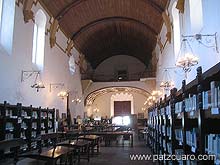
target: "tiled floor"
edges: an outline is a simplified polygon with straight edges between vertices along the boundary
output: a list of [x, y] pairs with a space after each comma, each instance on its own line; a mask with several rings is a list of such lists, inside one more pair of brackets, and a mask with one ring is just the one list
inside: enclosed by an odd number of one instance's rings
[[[125, 141], [124, 148], [123, 146], [120, 142], [116, 145], [114, 142], [111, 146], [112, 147], [105, 147], [101, 144], [100, 153], [96, 154], [92, 157], [91, 157], [89, 162], [86, 161], [88, 160], [81, 160], [80, 165], [147, 165], [156, 164], [151, 161], [143, 160], [131, 160], [130, 156], [138, 154], [151, 154], [151, 152], [149, 148], [147, 148], [145, 143], [142, 139], [141, 141], [136, 138], [136, 136], [134, 136], [134, 147], [130, 147], [128, 141]], [[19, 165], [43, 165], [44, 163], [39, 161], [28, 159], [23, 159], [16, 164]], [[8, 165], [13, 163], [12, 162], [7, 160], [8, 161], [0, 162], [0, 164]]]

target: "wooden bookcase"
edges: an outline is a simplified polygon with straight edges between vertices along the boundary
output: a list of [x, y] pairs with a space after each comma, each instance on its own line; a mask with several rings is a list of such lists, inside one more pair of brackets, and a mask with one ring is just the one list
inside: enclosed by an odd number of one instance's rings
[[[199, 155], [209, 155], [209, 152], [207, 150], [207, 146], [209, 142], [207, 139], [209, 134], [220, 135], [220, 104], [216, 107], [209, 106], [208, 108], [204, 108], [204, 102], [205, 97], [203, 93], [211, 90], [210, 83], [214, 81], [220, 81], [220, 63], [219, 63], [204, 73], [202, 73], [202, 67], [197, 68], [197, 76], [193, 81], [186, 85], [185, 80], [182, 82], [182, 87], [178, 92], [176, 88], [171, 90], [169, 97], [165, 96], [163, 100], [162, 99], [153, 106], [148, 109], [148, 137], [147, 141], [154, 154], [158, 154], [179, 155], [193, 155], [197, 157]], [[160, 161], [161, 164], [208, 164], [217, 164], [213, 159], [208, 161]], [[220, 96], [217, 90], [218, 96], [219, 97], [215, 96], [219, 99]], [[217, 155], [218, 160], [220, 155]], [[206, 96], [209, 98], [211, 96]], [[213, 114], [213, 110], [215, 111]]]
[[[26, 107], [19, 103], [16, 105], [11, 105], [6, 102], [6, 101], [2, 104], [0, 104], [0, 141], [4, 140], [8, 140], [16, 138], [22, 138], [26, 143], [25, 145], [21, 147], [21, 151], [27, 151], [35, 149], [36, 149], [42, 144], [38, 144], [39, 142], [39, 136], [43, 134], [55, 132], [55, 109], [51, 109], [47, 108], [43, 109], [41, 107], [37, 108], [35, 108], [31, 106]], [[51, 144], [51, 142], [45, 141], [43, 145], [47, 145]]]

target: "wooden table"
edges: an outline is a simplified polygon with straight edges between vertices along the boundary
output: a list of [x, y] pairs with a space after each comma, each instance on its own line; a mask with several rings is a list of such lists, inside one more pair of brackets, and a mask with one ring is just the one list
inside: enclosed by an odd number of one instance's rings
[[15, 163], [18, 159], [18, 154], [19, 150], [22, 145], [26, 144], [24, 140], [20, 138], [13, 138], [15, 139], [7, 140], [0, 141], [0, 151], [3, 151], [3, 153], [7, 153], [9, 151], [10, 153], [10, 149], [13, 149], [14, 159]]
[[130, 146], [133, 147], [133, 133], [130, 131], [116, 131], [114, 132], [89, 132], [90, 135], [86, 135], [80, 136], [78, 137], [89, 137], [91, 138], [93, 136], [97, 136], [95, 135], [102, 136], [104, 138], [105, 142], [105, 146], [109, 146], [110, 145], [110, 141], [114, 140], [115, 139], [119, 136], [129, 136], [130, 138], [130, 142], [131, 140]]
[[[119, 136], [123, 136], [123, 140], [127, 135], [129, 138], [129, 140], [131, 140], [130, 146], [133, 147], [133, 133], [129, 131], [122, 131], [118, 132], [105, 132], [107, 133], [102, 135], [104, 135], [105, 143], [106, 146], [110, 145], [110, 141], [113, 139], [115, 139]], [[124, 141], [123, 144], [124, 146]]]
[[80, 162], [80, 159], [84, 159], [81, 154], [86, 153], [87, 153], [87, 156], [84, 158], [88, 160], [89, 163], [90, 158], [90, 154], [89, 150], [90, 142], [85, 140], [67, 140], [65, 141], [64, 141], [60, 143], [56, 144], [59, 146], [64, 146], [77, 149], [78, 155], [78, 162]]
[[[81, 135], [83, 136], [79, 136], [78, 139], [81, 139], [91, 141], [91, 145], [89, 146], [91, 146], [92, 156], [94, 154], [94, 150], [98, 150], [97, 151], [98, 154], [99, 152], [99, 146], [100, 136], [94, 135]], [[96, 146], [96, 149], [95, 148]]]
[[105, 146], [111, 145], [108, 143], [115, 138], [119, 136], [129, 136], [130, 138], [130, 142], [131, 140], [130, 146], [133, 147], [133, 132], [131, 131], [113, 131], [115, 132], [109, 131], [111, 132], [87, 132], [89, 133], [81, 132], [68, 132], [69, 137], [70, 136], [77, 137], [78, 135], [78, 138], [90, 140], [92, 141], [95, 136], [93, 135], [99, 136], [99, 138], [102, 137], [105, 139]]
[[63, 156], [66, 155], [70, 155], [71, 158], [71, 155], [74, 150], [73, 148], [66, 147], [62, 146], [58, 146], [56, 147], [51, 149], [47, 151], [45, 151], [39, 154], [37, 153], [26, 154], [20, 155], [18, 156], [21, 157], [30, 158], [40, 160], [46, 161], [48, 165], [56, 165], [57, 160]]

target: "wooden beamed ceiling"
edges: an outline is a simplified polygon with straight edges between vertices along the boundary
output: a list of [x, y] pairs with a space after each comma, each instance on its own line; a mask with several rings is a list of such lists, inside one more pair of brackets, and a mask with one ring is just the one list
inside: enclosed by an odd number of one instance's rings
[[170, 0], [40, 0], [43, 4], [55, 18], [59, 21], [59, 25], [69, 38], [73, 40], [76, 47], [83, 53], [94, 69], [104, 60], [112, 56], [121, 54], [134, 56], [135, 57], [147, 65], [151, 58], [151, 53], [156, 44], [156, 38], [160, 31], [163, 23], [162, 14]]

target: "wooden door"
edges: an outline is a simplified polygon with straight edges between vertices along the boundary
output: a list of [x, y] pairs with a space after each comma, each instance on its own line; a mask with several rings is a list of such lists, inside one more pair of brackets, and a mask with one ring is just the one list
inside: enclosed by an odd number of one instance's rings
[[127, 116], [131, 114], [131, 101], [114, 101], [114, 116]]

